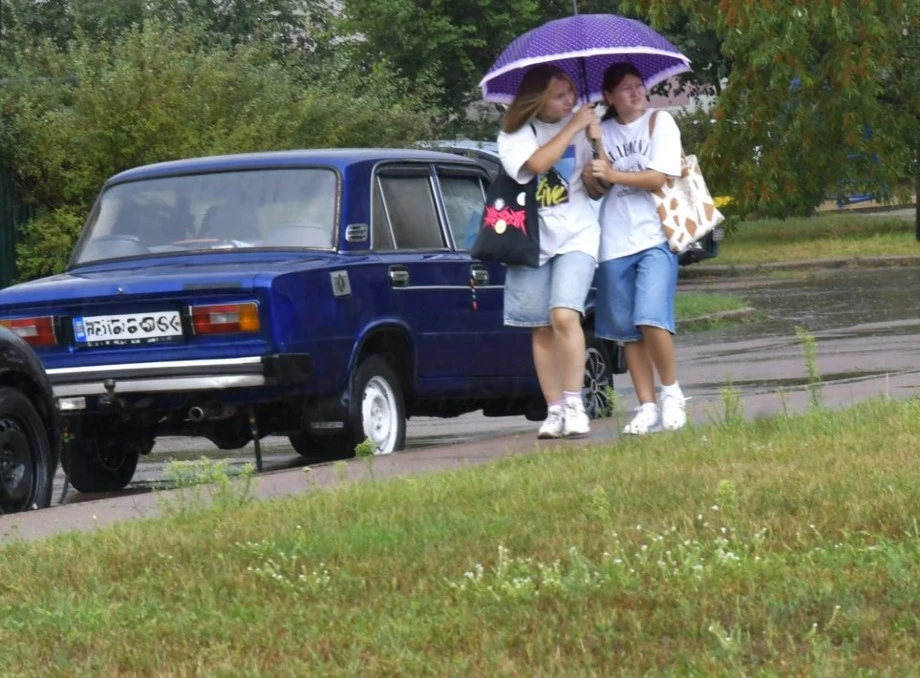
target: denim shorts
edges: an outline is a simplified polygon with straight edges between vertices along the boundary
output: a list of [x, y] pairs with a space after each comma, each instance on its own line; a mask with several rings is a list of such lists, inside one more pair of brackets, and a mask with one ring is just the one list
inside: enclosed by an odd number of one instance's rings
[[587, 296], [595, 275], [596, 261], [592, 256], [582, 252], [568, 252], [554, 257], [539, 267], [507, 266], [504, 287], [504, 325], [520, 327], [543, 327], [551, 325], [550, 310], [556, 308], [569, 308], [583, 314]]
[[678, 256], [669, 250], [666, 243], [658, 245], [631, 255], [601, 262], [598, 269], [596, 321], [596, 335], [605, 339], [622, 342], [637, 341], [643, 337], [637, 326], [653, 326], [675, 333], [674, 302], [678, 273]]

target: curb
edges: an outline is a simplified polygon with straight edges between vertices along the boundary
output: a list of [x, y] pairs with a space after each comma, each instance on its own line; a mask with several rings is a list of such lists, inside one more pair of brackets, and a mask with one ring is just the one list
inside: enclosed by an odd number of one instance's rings
[[710, 265], [700, 264], [682, 268], [679, 274], [679, 280], [697, 279], [711, 277], [737, 277], [779, 271], [791, 271], [815, 269], [862, 268], [880, 268], [920, 266], [920, 255], [899, 255], [897, 256], [869, 257], [849, 257], [755, 264]]

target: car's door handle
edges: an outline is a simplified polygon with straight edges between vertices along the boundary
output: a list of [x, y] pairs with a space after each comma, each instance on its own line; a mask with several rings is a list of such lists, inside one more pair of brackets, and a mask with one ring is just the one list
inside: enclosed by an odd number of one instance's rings
[[489, 284], [489, 273], [487, 268], [482, 265], [475, 264], [471, 266], [471, 276], [476, 286], [484, 286]]
[[399, 265], [395, 265], [388, 268], [388, 276], [392, 287], [406, 287], [409, 285], [410, 279], [409, 271], [407, 267]]

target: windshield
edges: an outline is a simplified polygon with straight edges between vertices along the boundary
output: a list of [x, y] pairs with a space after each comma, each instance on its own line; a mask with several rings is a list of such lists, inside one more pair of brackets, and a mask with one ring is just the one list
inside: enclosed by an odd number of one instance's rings
[[336, 173], [328, 169], [280, 169], [239, 171], [168, 177], [118, 184], [105, 191], [88, 225], [74, 260], [76, 264], [108, 259], [157, 253], [255, 247], [264, 248], [302, 247], [328, 249], [333, 247], [336, 209]]

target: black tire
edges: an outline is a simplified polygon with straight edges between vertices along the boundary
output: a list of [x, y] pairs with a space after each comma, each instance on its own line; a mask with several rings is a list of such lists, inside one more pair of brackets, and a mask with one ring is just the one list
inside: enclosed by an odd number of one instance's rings
[[50, 506], [53, 481], [56, 468], [45, 425], [31, 401], [23, 393], [13, 388], [0, 388], [0, 513], [11, 513]]
[[613, 391], [614, 375], [612, 360], [609, 349], [604, 341], [595, 337], [593, 330], [586, 328], [585, 333], [586, 356], [583, 395], [586, 411], [591, 420], [606, 417], [611, 414], [611, 408], [610, 395]]
[[394, 371], [384, 359], [378, 356], [370, 356], [361, 362], [353, 373], [350, 381], [348, 413], [346, 418], [344, 431], [333, 435], [319, 436], [303, 432], [288, 437], [297, 452], [308, 459], [327, 460], [354, 456], [356, 446], [368, 438], [379, 445], [376, 454], [386, 454], [402, 450], [405, 446], [406, 426], [405, 408], [401, 385]]
[[133, 439], [115, 431], [103, 430], [84, 434], [67, 446], [62, 457], [62, 465], [69, 476], [69, 482], [77, 490], [85, 493], [115, 491], [123, 489], [133, 478], [140, 455], [149, 453], [154, 442], [151, 438]]
[[324, 462], [347, 458], [354, 455], [353, 445], [349, 450], [348, 438], [342, 433], [317, 436], [306, 432], [301, 432], [289, 436], [289, 441], [296, 452], [310, 462]]

